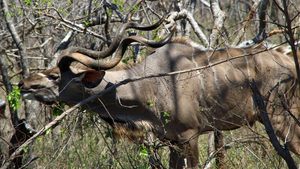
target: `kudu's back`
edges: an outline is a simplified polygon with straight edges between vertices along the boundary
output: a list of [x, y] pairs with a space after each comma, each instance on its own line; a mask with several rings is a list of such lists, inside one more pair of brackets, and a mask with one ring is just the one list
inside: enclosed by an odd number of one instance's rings
[[[136, 69], [143, 70], [143, 74], [161, 73], [186, 70], [198, 67], [204, 67], [198, 70], [187, 73], [181, 73], [171, 76], [160, 77], [147, 81], [145, 90], [149, 90], [148, 99], [155, 100], [155, 106], [159, 112], [168, 112], [175, 122], [171, 128], [176, 131], [185, 131], [190, 128], [198, 132], [202, 132], [216, 128], [222, 130], [229, 130], [241, 127], [243, 125], [253, 125], [255, 121], [260, 121], [259, 112], [255, 110], [252, 98], [252, 93], [248, 83], [254, 79], [264, 99], [272, 122], [279, 135], [284, 136], [288, 133], [287, 124], [293, 124], [290, 128], [292, 134], [288, 137], [297, 141], [299, 140], [298, 126], [294, 125], [294, 121], [286, 117], [287, 114], [283, 107], [289, 108], [292, 113], [298, 118], [300, 109], [296, 106], [299, 102], [293, 58], [284, 54], [283, 47], [279, 48], [267, 50], [265, 46], [242, 48], [228, 48], [206, 51], [185, 44], [175, 43], [171, 43], [162, 48], [158, 49], [145, 60], [146, 64], [139, 65]], [[213, 66], [209, 66], [218, 62], [223, 62]]]

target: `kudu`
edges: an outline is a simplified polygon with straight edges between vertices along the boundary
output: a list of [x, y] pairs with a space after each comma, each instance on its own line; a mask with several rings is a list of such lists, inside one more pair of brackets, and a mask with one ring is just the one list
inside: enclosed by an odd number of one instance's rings
[[[171, 34], [161, 42], [151, 42], [139, 37], [126, 37], [119, 46], [121, 36], [126, 28], [130, 27], [149, 31], [150, 27], [143, 27], [131, 23], [120, 28], [121, 32], [116, 37], [108, 50], [101, 52], [91, 52], [78, 48], [70, 48], [64, 51], [56, 66], [44, 72], [32, 75], [21, 81], [19, 85], [23, 98], [37, 100], [43, 102], [49, 102], [60, 100], [72, 104], [78, 103], [92, 95], [106, 89], [116, 83], [128, 78], [140, 76], [186, 70], [198, 67], [207, 66], [203, 69], [169, 76], [155, 77], [133, 82], [123, 85], [93, 101], [86, 104], [83, 108], [97, 113], [100, 117], [111, 125], [120, 135], [124, 135], [134, 139], [140, 139], [149, 134], [163, 141], [168, 140], [178, 146], [184, 153], [178, 153], [178, 149], [170, 147], [170, 168], [198, 167], [198, 136], [203, 133], [214, 130], [230, 130], [239, 128], [244, 125], [252, 125], [257, 121], [261, 121], [259, 112], [254, 108], [249, 81], [254, 79], [265, 101], [271, 122], [278, 136], [285, 140], [290, 149], [297, 153], [300, 153], [300, 132], [299, 127], [290, 117], [288, 111], [299, 119], [299, 92], [292, 58], [285, 54], [282, 47], [269, 50], [263, 46], [252, 47], [222, 48], [214, 50], [203, 50], [182, 39], [175, 40], [167, 43], [171, 39]], [[163, 46], [150, 54], [145, 60], [129, 69], [111, 70], [121, 59], [128, 43], [137, 41], [153, 47]], [[98, 62], [95, 58], [103, 58], [112, 54], [119, 47], [113, 59], [107, 63]], [[74, 60], [90, 68], [81, 69], [70, 65]], [[224, 60], [228, 60], [214, 66], [209, 65]], [[238, 56], [242, 56], [235, 59], [231, 59]]]

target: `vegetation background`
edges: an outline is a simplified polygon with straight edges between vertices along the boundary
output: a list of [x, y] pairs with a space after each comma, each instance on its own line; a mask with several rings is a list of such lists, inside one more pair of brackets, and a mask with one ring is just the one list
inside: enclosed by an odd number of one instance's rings
[[[10, 79], [10, 83], [14, 86], [23, 78], [27, 76], [25, 69], [29, 69], [31, 74], [50, 68], [55, 63], [56, 55], [63, 47], [78, 46], [96, 50], [103, 50], [109, 45], [106, 41], [113, 37], [117, 29], [123, 22], [115, 10], [103, 7], [104, 2], [100, 0], [1, 0], [0, 16], [0, 56], [3, 60]], [[84, 110], [78, 110], [62, 120], [60, 125], [47, 131], [45, 135], [40, 137], [32, 144], [24, 149], [22, 165], [26, 168], [149, 168], [148, 162], [150, 154], [157, 153], [163, 167], [168, 168], [168, 147], [159, 143], [151, 146], [124, 139], [116, 140], [108, 125], [95, 114]], [[257, 123], [253, 127], [245, 126], [238, 130], [222, 132], [224, 144], [224, 168], [287, 168], [286, 164], [273, 148], [265, 131], [264, 126]], [[118, 0], [114, 1], [108, 0], [108, 3], [116, 5], [122, 15], [132, 21], [147, 25], [154, 23], [163, 15], [186, 10], [196, 22], [198, 26], [202, 31], [209, 40], [217, 18], [213, 16], [212, 5], [213, 0]], [[246, 28], [240, 42], [246, 41], [254, 38], [259, 33], [259, 21], [258, 14], [259, 8], [253, 8], [256, 1], [234, 0], [217, 1], [220, 8], [225, 14], [224, 26], [218, 29], [220, 33], [215, 44], [222, 47], [232, 45], [241, 29]], [[48, 105], [33, 101], [26, 101], [19, 100], [18, 92], [10, 96], [20, 103], [20, 107], [15, 106], [19, 119], [27, 118], [27, 123], [37, 130], [48, 124], [70, 106], [59, 102], [52, 105]], [[293, 28], [294, 38], [299, 40], [299, 18], [300, 0], [281, 1], [277, 0], [268, 2], [266, 21], [266, 32], [283, 29], [287, 24], [285, 15], [278, 9], [277, 5], [282, 6], [287, 2], [289, 15], [293, 19], [291, 23]], [[0, 120], [0, 137], [1, 163], [9, 158], [10, 140], [15, 133], [16, 126], [12, 118], [10, 110], [7, 106], [4, 116]], [[210, 154], [215, 151], [211, 147], [213, 142], [212, 135], [202, 135], [199, 140], [200, 160], [201, 168], [217, 167]], [[189, 20], [183, 18], [176, 21], [177, 28], [176, 36], [184, 36], [204, 46], [209, 45], [200, 39], [189, 25]], [[151, 39], [157, 40], [167, 34], [167, 23], [158, 29], [148, 32], [130, 30], [129, 32]], [[140, 45], [140, 52], [136, 53], [133, 46], [129, 47], [123, 60], [124, 63], [133, 62], [133, 58], [137, 58], [137, 62], [148, 53], [146, 47]], [[89, 26], [89, 18], [96, 17], [105, 17], [106, 12], [112, 19], [107, 30], [104, 22], [94, 26]], [[12, 22], [25, 50], [20, 49], [8, 28], [6, 17]], [[286, 42], [286, 33], [280, 33], [272, 36], [267, 39], [270, 43], [277, 44]], [[14, 100], [7, 96], [7, 90], [4, 86], [3, 80], [0, 76], [0, 99], [8, 101]], [[254, 12], [253, 18], [247, 21], [250, 11]], [[8, 5], [9, 12], [4, 11], [4, 2]], [[293, 155], [295, 161], [298, 165], [300, 161], [297, 156]], [[128, 32], [123, 36], [128, 36]]]

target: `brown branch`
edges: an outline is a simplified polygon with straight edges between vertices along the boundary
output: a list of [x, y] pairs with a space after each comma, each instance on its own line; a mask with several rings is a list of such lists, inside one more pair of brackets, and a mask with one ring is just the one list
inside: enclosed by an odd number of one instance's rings
[[[297, 76], [297, 80], [299, 87], [300, 85], [300, 72], [299, 63], [298, 59], [297, 52], [295, 45], [294, 32], [293, 34], [292, 25], [292, 20], [291, 22], [290, 18], [287, 5], [288, 1], [287, 3], [286, 0], [283, 0], [284, 12], [283, 12], [285, 16], [286, 22], [286, 27], [287, 25], [286, 32], [287, 34], [286, 38], [291, 48], [293, 54], [294, 62]], [[299, 92], [300, 94], [300, 91]]]
[[280, 8], [280, 11], [284, 13], [284, 9], [277, 3], [277, 0], [273, 0], [273, 1], [276, 5], [278, 8], [279, 10]]

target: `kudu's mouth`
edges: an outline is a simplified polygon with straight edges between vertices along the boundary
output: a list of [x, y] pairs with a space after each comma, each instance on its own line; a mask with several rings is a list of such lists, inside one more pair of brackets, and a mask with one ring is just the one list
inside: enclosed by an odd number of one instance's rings
[[36, 100], [33, 93], [32, 93], [28, 91], [21, 90], [20, 93], [22, 98], [32, 100]]
[[54, 99], [50, 97], [52, 95], [41, 94], [43, 95], [37, 95], [36, 92], [32, 91], [34, 92], [22, 90], [20, 91], [21, 95], [21, 96], [23, 99], [34, 100], [42, 102], [48, 105], [50, 105], [54, 103], [55, 99]]

